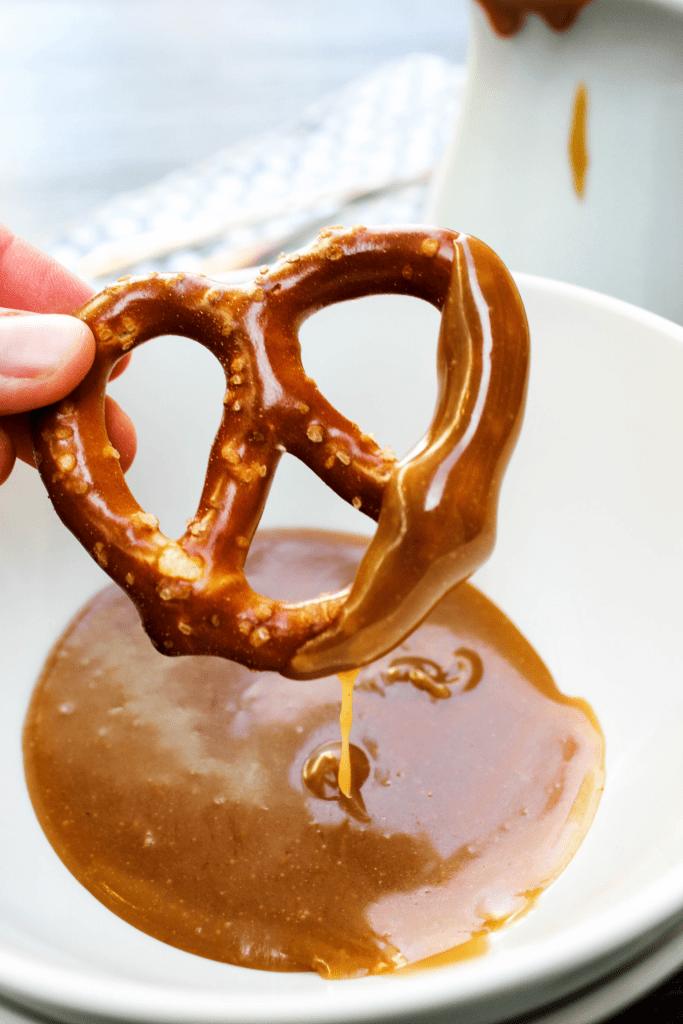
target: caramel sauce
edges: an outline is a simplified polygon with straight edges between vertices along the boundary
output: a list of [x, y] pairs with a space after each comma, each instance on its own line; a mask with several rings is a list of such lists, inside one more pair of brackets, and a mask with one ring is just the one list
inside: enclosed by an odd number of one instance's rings
[[[26, 777], [36, 814], [51, 844], [71, 872], [105, 906], [134, 926], [173, 946], [209, 958], [253, 968], [287, 971], [314, 970], [328, 978], [356, 977], [412, 965], [437, 966], [484, 950], [489, 932], [522, 913], [571, 860], [593, 819], [603, 783], [603, 736], [588, 705], [560, 694], [543, 662], [507, 618], [475, 588], [464, 583], [446, 596], [419, 629], [389, 654], [361, 669], [356, 680], [354, 738], [349, 747], [350, 783], [348, 795], [340, 788], [339, 682], [336, 676], [302, 682], [209, 656], [166, 659], [152, 648], [127, 597], [113, 585], [96, 596], [67, 628], [46, 663], [28, 711], [24, 737]], [[367, 542], [347, 535], [285, 530], [257, 534], [246, 569], [252, 585], [289, 601], [351, 581]]]
[[482, 955], [488, 952], [490, 947], [489, 931], [483, 931], [475, 934], [472, 938], [457, 946], [411, 964], [401, 967], [402, 975], [424, 970], [431, 970], [449, 966], [456, 963]]
[[514, 35], [523, 28], [530, 13], [538, 15], [553, 30], [557, 32], [567, 31], [574, 23], [578, 15], [592, 0], [478, 0], [479, 4], [484, 8], [492, 28], [499, 35], [505, 37]]
[[586, 175], [589, 162], [587, 139], [587, 129], [588, 95], [586, 85], [581, 81], [577, 86], [573, 102], [568, 149], [574, 187], [577, 197], [582, 198], [585, 190]]

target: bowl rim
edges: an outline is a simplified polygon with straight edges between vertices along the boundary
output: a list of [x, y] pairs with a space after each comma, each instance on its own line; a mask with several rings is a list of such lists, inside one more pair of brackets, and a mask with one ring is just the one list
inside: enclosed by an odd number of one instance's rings
[[[205, 990], [113, 977], [93, 970], [48, 965], [38, 956], [15, 953], [0, 946], [0, 992], [24, 1006], [59, 1008], [63, 1014], [90, 1014], [123, 1020], [194, 1024], [306, 1024], [377, 1019], [412, 1012], [461, 1007], [503, 998], [549, 984], [612, 956], [683, 913], [683, 861], [620, 903], [618, 909], [598, 913], [587, 932], [585, 923], [574, 925], [551, 937], [539, 937], [519, 949], [511, 949], [496, 964], [496, 974], [491, 974], [486, 956], [435, 970], [416, 972], [399, 979], [395, 975], [338, 982], [319, 981], [314, 991], [247, 993], [226, 988]], [[555, 297], [635, 323], [683, 345], [683, 326], [627, 302], [579, 286], [525, 273], [513, 274], [523, 296]], [[226, 965], [231, 970], [247, 970]]]

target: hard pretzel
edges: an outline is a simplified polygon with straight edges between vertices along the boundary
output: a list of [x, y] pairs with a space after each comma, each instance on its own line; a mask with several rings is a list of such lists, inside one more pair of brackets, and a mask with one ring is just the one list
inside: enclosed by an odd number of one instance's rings
[[[522, 303], [512, 279], [498, 257], [480, 241], [451, 231], [425, 228], [324, 228], [311, 248], [284, 258], [247, 285], [229, 286], [188, 274], [152, 274], [120, 280], [87, 303], [78, 314], [96, 334], [97, 352], [91, 372], [67, 399], [38, 413], [33, 425], [38, 466], [58, 515], [105, 570], [130, 596], [154, 645], [167, 655], [200, 654], [224, 656], [258, 670], [276, 670], [291, 678], [311, 678], [358, 666], [386, 653], [413, 630], [445, 592], [474, 572], [493, 548], [498, 487], [521, 424], [528, 368], [528, 330]], [[106, 384], [116, 362], [137, 345], [162, 334], [186, 335], [207, 347], [223, 365], [227, 382], [222, 421], [212, 447], [199, 508], [179, 541], [162, 535], [155, 516], [142, 510], [128, 488], [105, 430], [103, 411]], [[303, 370], [297, 328], [311, 313], [333, 303], [375, 293], [404, 293], [425, 299], [443, 311], [437, 360], [439, 391], [434, 418], [426, 435], [401, 462], [334, 409]], [[294, 605], [254, 593], [242, 571], [279, 458], [285, 450], [300, 458], [340, 496], [379, 522], [351, 588]], [[391, 352], [391, 324], [379, 342]]]

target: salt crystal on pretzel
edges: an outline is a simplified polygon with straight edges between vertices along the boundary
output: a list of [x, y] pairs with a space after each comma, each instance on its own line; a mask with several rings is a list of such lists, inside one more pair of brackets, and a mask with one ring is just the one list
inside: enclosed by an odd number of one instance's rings
[[[88, 375], [67, 399], [34, 415], [34, 443], [40, 471], [58, 515], [104, 569], [130, 596], [155, 647], [167, 655], [201, 654], [223, 656], [259, 670], [274, 670], [293, 678], [312, 678], [357, 667], [386, 653], [411, 632], [447, 591], [470, 575], [493, 550], [498, 489], [521, 424], [528, 372], [529, 344], [526, 316], [514, 282], [498, 257], [481, 241], [452, 231], [420, 227], [394, 228], [325, 228], [310, 248], [283, 259], [248, 285], [228, 286], [189, 274], [156, 274], [129, 278], [104, 290], [77, 313], [91, 328], [97, 340], [96, 358]], [[223, 365], [227, 387], [221, 424], [213, 444], [199, 507], [179, 541], [163, 536], [153, 515], [142, 510], [128, 488], [106, 434], [103, 395], [113, 367], [130, 349], [162, 334], [186, 335], [207, 347]], [[425, 436], [402, 461], [334, 409], [303, 370], [298, 339], [299, 325], [316, 310], [337, 302], [377, 293], [408, 294], [424, 299], [443, 311], [437, 360], [439, 390], [434, 418]], [[264, 598], [251, 589], [242, 570], [282, 451], [298, 456], [343, 499], [379, 522], [351, 588], [296, 604]]]

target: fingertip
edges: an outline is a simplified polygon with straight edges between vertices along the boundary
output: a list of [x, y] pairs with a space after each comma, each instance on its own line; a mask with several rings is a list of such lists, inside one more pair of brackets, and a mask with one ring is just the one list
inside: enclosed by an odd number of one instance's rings
[[105, 401], [105, 424], [111, 444], [119, 452], [121, 469], [125, 473], [130, 467], [135, 457], [137, 446], [136, 432], [132, 421], [113, 398], [107, 395]]
[[0, 415], [23, 412], [50, 404], [66, 396], [83, 378], [91, 366], [95, 352], [95, 340], [89, 327], [77, 318], [62, 314], [0, 316]]
[[95, 358], [96, 346], [95, 338], [89, 326], [84, 322], [76, 318], [69, 319], [75, 319], [82, 329], [74, 346], [59, 371], [60, 375], [59, 386], [61, 393], [58, 398], [64, 397], [71, 392], [89, 371]]
[[51, 402], [68, 395], [86, 375], [92, 364], [95, 355], [96, 345], [94, 336], [89, 326], [80, 319], [63, 314], [50, 315], [45, 313], [40, 320], [58, 319], [69, 326], [61, 326], [66, 336], [73, 336], [73, 343], [66, 353], [60, 365], [51, 373], [49, 378], [51, 387], [60, 393]]

